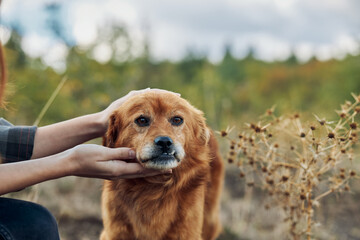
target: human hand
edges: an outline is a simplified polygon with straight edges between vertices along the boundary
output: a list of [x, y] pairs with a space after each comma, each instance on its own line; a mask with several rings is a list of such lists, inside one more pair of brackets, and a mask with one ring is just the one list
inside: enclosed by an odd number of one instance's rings
[[135, 152], [128, 148], [109, 148], [93, 144], [84, 144], [73, 148], [67, 151], [70, 156], [69, 158], [71, 169], [70, 174], [76, 176], [107, 179], [110, 180], [122, 178], [136, 178], [152, 176], [162, 174], [168, 174], [172, 171], [162, 171], [147, 169], [141, 166], [135, 159]]
[[[139, 90], [135, 90], [131, 91], [126, 95], [116, 100], [109, 105], [106, 109], [99, 113], [100, 115], [100, 120], [102, 121], [104, 128], [104, 133], [106, 132], [108, 125], [108, 120], [112, 113], [118, 108], [125, 102], [130, 98], [136, 95], [141, 94], [147, 92], [152, 92], [150, 91], [161, 93], [169, 93], [170, 91], [159, 89], [154, 88], [154, 89], [147, 88], [145, 89]], [[178, 93], [173, 93], [176, 94], [180, 96], [180, 94]]]

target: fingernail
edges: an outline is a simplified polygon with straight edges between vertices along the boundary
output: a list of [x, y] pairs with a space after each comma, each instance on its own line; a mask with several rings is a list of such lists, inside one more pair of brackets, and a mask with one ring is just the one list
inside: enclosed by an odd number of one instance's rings
[[129, 150], [128, 154], [130, 158], [134, 158], [135, 156], [135, 152], [133, 150]]

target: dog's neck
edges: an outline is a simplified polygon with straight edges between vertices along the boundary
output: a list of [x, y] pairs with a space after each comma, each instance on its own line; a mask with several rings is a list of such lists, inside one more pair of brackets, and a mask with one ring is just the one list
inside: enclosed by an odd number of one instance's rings
[[154, 176], [148, 177], [143, 178], [143, 181], [150, 184], [158, 184], [162, 186], [163, 187], [172, 185], [174, 181], [174, 177], [172, 173], [168, 174], [162, 174]]

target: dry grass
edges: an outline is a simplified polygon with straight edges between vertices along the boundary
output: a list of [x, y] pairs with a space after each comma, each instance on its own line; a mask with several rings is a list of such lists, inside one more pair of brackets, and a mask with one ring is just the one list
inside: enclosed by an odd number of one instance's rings
[[353, 179], [358, 179], [354, 162], [354, 155], [355, 145], [358, 141], [359, 127], [356, 119], [360, 113], [360, 96], [353, 94], [354, 102], [346, 102], [338, 112], [340, 118], [333, 123], [315, 116], [316, 120], [312, 123], [303, 123], [299, 114], [279, 117], [275, 116], [273, 108], [268, 110], [258, 123], [247, 124], [245, 129], [240, 130], [235, 138], [229, 136], [230, 128], [219, 133], [230, 142], [230, 148], [227, 155], [228, 162], [234, 165], [240, 169], [240, 177], [244, 178], [248, 187], [259, 187], [268, 193], [265, 208], [269, 210], [274, 208], [280, 209], [288, 228], [286, 238], [297, 240], [303, 238], [312, 239], [314, 228], [318, 224], [313, 220], [314, 212], [320, 205], [321, 200], [335, 192], [347, 192], [351, 191], [349, 182]]

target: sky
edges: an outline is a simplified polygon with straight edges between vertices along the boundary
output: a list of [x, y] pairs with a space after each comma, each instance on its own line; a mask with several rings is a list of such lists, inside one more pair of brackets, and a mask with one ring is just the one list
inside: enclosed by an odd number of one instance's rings
[[[97, 29], [103, 27], [111, 22], [117, 22], [127, 27], [130, 35], [136, 44], [132, 47], [135, 55], [145, 36], [150, 40], [152, 56], [157, 60], [167, 59], [176, 61], [184, 57], [190, 50], [199, 53], [207, 55], [213, 62], [221, 61], [224, 54], [224, 45], [232, 45], [233, 54], [240, 58], [246, 56], [250, 47], [254, 48], [256, 57], [265, 61], [283, 60], [287, 58], [293, 51], [301, 61], [306, 61], [314, 56], [323, 61], [333, 58], [342, 59], [348, 54], [359, 54], [360, 32], [360, 0], [195, 0], [170, 1], [166, 0], [67, 0], [59, 1], [49, 0], [4, 0], [0, 10], [1, 18], [0, 38], [5, 42], [8, 37], [8, 32], [6, 28], [11, 23], [16, 23], [21, 26], [24, 36], [22, 47], [32, 57], [42, 57], [45, 63], [59, 69], [64, 68], [60, 61], [67, 56], [67, 47], [56, 39], [46, 28], [49, 17], [44, 10], [44, 5], [51, 3], [62, 3], [61, 16], [66, 34], [71, 43], [85, 48], [93, 43], [98, 38]], [[111, 47], [104, 42], [95, 48], [93, 54], [94, 58], [103, 63], [109, 60], [111, 53]]]

